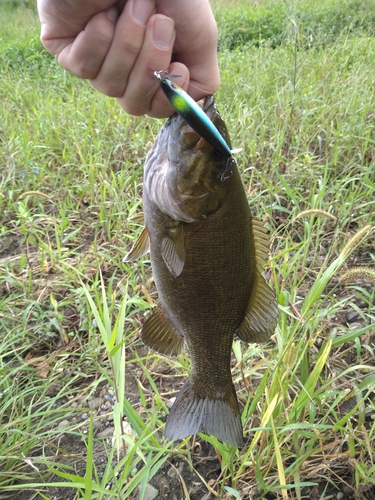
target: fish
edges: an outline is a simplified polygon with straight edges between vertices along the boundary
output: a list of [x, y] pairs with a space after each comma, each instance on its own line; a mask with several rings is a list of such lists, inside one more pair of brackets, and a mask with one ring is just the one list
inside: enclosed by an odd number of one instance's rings
[[[231, 355], [234, 336], [246, 342], [266, 342], [274, 331], [277, 322], [278, 310], [275, 295], [263, 277], [263, 267], [268, 258], [269, 241], [267, 231], [258, 219], [252, 216], [236, 161], [219, 154], [213, 145], [191, 128], [179, 114], [174, 114], [160, 130], [146, 158], [143, 183], [143, 205], [145, 226], [133, 247], [123, 260], [129, 263], [150, 251], [152, 269], [160, 303], [146, 320], [141, 331], [141, 338], [146, 346], [164, 355], [177, 356], [187, 346], [191, 362], [190, 374], [175, 400], [166, 421], [165, 436], [168, 440], [176, 441], [199, 432], [215, 436], [218, 440], [239, 447], [243, 447], [243, 434], [240, 409], [231, 375]], [[228, 129], [217, 109], [213, 95], [204, 99], [202, 109], [230, 145]]]
[[160, 71], [155, 71], [154, 75], [158, 80], [163, 91], [169, 101], [178, 114], [189, 124], [191, 128], [212, 145], [226, 157], [229, 158], [232, 156], [232, 152], [225, 139], [220, 132], [198, 104], [180, 87], [169, 78], [167, 69]]

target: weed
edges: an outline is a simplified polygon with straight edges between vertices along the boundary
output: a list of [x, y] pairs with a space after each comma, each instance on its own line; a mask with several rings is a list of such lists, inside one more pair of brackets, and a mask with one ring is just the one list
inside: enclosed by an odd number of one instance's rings
[[[201, 498], [203, 494], [224, 498], [301, 498], [314, 494], [323, 498], [342, 490], [347, 497], [370, 498], [374, 489], [373, 449], [375, 445], [374, 368], [374, 232], [375, 150], [373, 99], [374, 36], [367, 26], [374, 21], [371, 1], [277, 2], [243, 2], [238, 0], [215, 6], [220, 30], [220, 63], [222, 82], [217, 101], [231, 133], [233, 145], [244, 149], [237, 156], [253, 214], [261, 217], [272, 235], [271, 259], [265, 273], [277, 295], [280, 311], [278, 328], [267, 346], [246, 345], [234, 340], [232, 373], [240, 401], [246, 443], [242, 451], [219, 442], [212, 436], [199, 435], [174, 446], [164, 440], [163, 427], [170, 400], [188, 374], [189, 360], [185, 353], [172, 360], [146, 350], [138, 340], [139, 329], [157, 298], [148, 258], [128, 266], [121, 263], [140, 230], [143, 161], [161, 125], [156, 119], [127, 117], [113, 100], [100, 95], [85, 82], [75, 79], [61, 69], [38, 43], [38, 23], [33, 9], [16, 6], [1, 7], [0, 26], [1, 123], [0, 136], [0, 493], [11, 494], [29, 490], [47, 499], [62, 491], [65, 498], [109, 498], [142, 497], [152, 482], [162, 494], [166, 479], [186, 498]], [[114, 393], [111, 434], [103, 438], [97, 433], [106, 417], [88, 406], [89, 399], [104, 390]]]

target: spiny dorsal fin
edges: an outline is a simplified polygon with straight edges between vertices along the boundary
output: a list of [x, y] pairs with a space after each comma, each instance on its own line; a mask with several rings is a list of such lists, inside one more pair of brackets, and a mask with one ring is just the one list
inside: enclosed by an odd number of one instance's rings
[[254, 284], [245, 315], [244, 319], [236, 333], [241, 340], [248, 342], [260, 342], [267, 341], [274, 331], [277, 323], [278, 311], [275, 295], [266, 283], [263, 277], [258, 270], [256, 270]]
[[148, 233], [147, 227], [144, 227], [137, 240], [132, 248], [128, 254], [123, 258], [122, 262], [128, 262], [136, 260], [142, 256], [149, 252], [150, 248], [149, 231]]
[[161, 254], [166, 265], [171, 274], [176, 278], [180, 275], [183, 269], [186, 255], [185, 248], [183, 225], [179, 224], [178, 226], [167, 229], [167, 236], [162, 240], [161, 249]]
[[184, 343], [184, 339], [182, 335], [180, 335], [164, 314], [161, 306], [158, 306], [152, 314], [147, 320], [144, 325], [141, 332], [141, 338], [146, 346], [162, 354], [176, 356], [182, 351]]
[[252, 225], [254, 240], [255, 249], [256, 265], [259, 272], [261, 272], [265, 263], [268, 261], [269, 245], [269, 236], [268, 231], [263, 225], [261, 220], [255, 217], [252, 217]]

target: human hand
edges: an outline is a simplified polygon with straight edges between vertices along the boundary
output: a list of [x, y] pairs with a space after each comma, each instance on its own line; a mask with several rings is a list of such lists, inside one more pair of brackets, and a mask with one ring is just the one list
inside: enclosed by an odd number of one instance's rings
[[81, 78], [89, 79], [94, 87], [106, 95], [117, 97], [120, 104], [126, 112], [135, 115], [147, 114], [158, 118], [170, 116], [174, 111], [159, 87], [152, 93], [148, 94], [155, 80], [154, 71], [168, 69], [169, 73], [182, 76], [176, 82], [196, 100], [216, 91], [220, 81], [217, 58], [217, 28], [208, 0], [99, 0], [38, 0], [38, 10], [42, 25], [41, 40], [46, 49], [55, 56], [60, 65], [73, 74]]

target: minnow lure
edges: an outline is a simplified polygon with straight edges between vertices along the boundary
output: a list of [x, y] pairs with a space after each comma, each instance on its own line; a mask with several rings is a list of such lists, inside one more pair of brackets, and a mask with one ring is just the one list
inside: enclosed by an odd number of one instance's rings
[[218, 130], [197, 103], [180, 87], [171, 81], [166, 70], [156, 71], [153, 73], [159, 81], [162, 89], [168, 100], [176, 111], [187, 123], [192, 129], [200, 135], [216, 149], [221, 152], [224, 156], [228, 158], [232, 157], [232, 152], [228, 145]]

